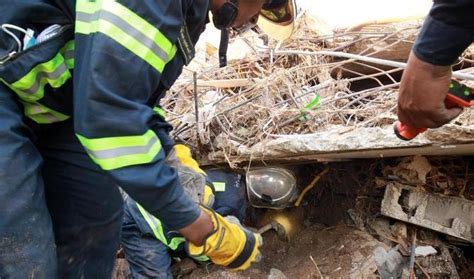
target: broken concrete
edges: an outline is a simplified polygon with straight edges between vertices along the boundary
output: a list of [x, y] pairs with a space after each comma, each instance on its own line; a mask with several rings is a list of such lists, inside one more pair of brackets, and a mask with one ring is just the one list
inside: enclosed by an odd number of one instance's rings
[[[443, 246], [439, 249], [442, 251], [438, 255], [434, 255], [427, 257], [416, 258], [419, 265], [423, 267], [424, 272], [432, 278], [444, 278], [457, 279], [461, 278], [458, 272], [455, 264], [447, 248]], [[473, 278], [471, 277], [464, 277], [467, 278]]]
[[407, 265], [407, 259], [404, 259], [402, 255], [398, 251], [398, 247], [396, 246], [387, 252], [384, 248], [378, 247], [374, 250], [375, 260], [377, 265], [377, 269], [379, 274], [383, 279], [396, 278], [400, 278], [402, 271], [403, 267]]
[[[337, 125], [330, 127], [326, 131], [310, 134], [281, 135], [269, 140], [264, 140], [252, 146], [248, 147], [230, 139], [226, 136], [217, 137], [216, 141], [222, 142], [221, 146], [227, 146], [235, 150], [236, 154], [230, 157], [232, 162], [239, 163], [262, 160], [267, 162], [272, 161], [312, 161], [363, 158], [375, 158], [416, 155], [474, 155], [473, 143], [474, 125], [463, 127], [453, 124], [448, 124], [435, 130], [430, 130], [409, 141], [401, 141], [393, 134], [393, 126], [364, 128], [365, 127], [354, 128]], [[208, 154], [208, 159], [201, 159], [200, 164], [209, 164], [226, 162], [226, 154], [219, 150]], [[440, 133], [444, 137], [436, 137]]]
[[440, 232], [449, 235], [474, 243], [473, 233], [474, 229], [474, 202], [459, 198], [425, 193], [422, 189], [404, 185], [396, 182], [390, 182], [386, 188], [381, 210], [383, 215]]
[[437, 250], [431, 246], [418, 246], [415, 248], [415, 252], [416, 256], [423, 256], [423, 257], [436, 254], [437, 252]]
[[393, 167], [388, 167], [383, 171], [388, 176], [392, 176], [395, 180], [412, 185], [421, 185], [426, 184], [426, 178], [432, 167], [427, 158], [422, 156], [405, 157], [397, 166]]

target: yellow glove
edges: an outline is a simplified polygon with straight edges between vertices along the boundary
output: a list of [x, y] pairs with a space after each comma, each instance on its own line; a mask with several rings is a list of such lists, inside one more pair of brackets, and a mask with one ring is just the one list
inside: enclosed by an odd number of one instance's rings
[[205, 240], [203, 246], [197, 246], [191, 243], [186, 244], [189, 255], [193, 257], [202, 255], [206, 255], [215, 264], [228, 267], [234, 270], [244, 270], [250, 267], [251, 263], [260, 261], [261, 256], [259, 250], [263, 242], [261, 236], [246, 229], [241, 226], [237, 218], [230, 216], [225, 218], [213, 211], [204, 207], [200, 207], [204, 212], [210, 216], [214, 226], [214, 230]]
[[187, 146], [180, 144], [176, 144], [174, 147], [175, 153], [176, 151], [176, 156], [182, 164], [203, 175], [206, 175], [204, 171], [200, 168], [198, 164], [192, 157], [191, 151]]
[[207, 179], [206, 173], [201, 169], [196, 161], [192, 157], [191, 150], [186, 146], [181, 144], [177, 144], [167, 160], [168, 165], [172, 166], [178, 173], [178, 175], [185, 190], [197, 203], [201, 203], [210, 208], [214, 202], [214, 187]]
[[215, 190], [213, 186], [211, 187], [212, 183], [206, 183], [205, 188], [204, 186], [204, 191], [201, 204], [202, 203], [204, 206], [211, 207], [213, 206], [215, 199], [215, 195], [214, 197]]

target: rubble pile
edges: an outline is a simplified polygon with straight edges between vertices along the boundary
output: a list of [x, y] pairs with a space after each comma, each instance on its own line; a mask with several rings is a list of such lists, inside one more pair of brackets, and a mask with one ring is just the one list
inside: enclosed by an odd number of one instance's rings
[[467, 260], [462, 251], [469, 251], [474, 244], [474, 238], [472, 232], [474, 228], [474, 197], [471, 193], [473, 185], [474, 172], [470, 166], [473, 158], [465, 157], [438, 157], [430, 158], [415, 156], [390, 160], [381, 160], [372, 164], [373, 168], [367, 168], [367, 175], [374, 174], [367, 184], [355, 192], [354, 206], [347, 211], [352, 224], [361, 230], [369, 233], [389, 248], [381, 246], [374, 250], [377, 268], [376, 274], [384, 278], [410, 278], [410, 270], [418, 278], [472, 278], [474, 271], [472, 267], [473, 259]]
[[[280, 240], [276, 234], [265, 234], [263, 250], [264, 257], [261, 263], [242, 273], [234, 273], [212, 265], [188, 271], [186, 278], [409, 278], [411, 271], [418, 278], [472, 278], [474, 261], [470, 250], [474, 244], [470, 231], [474, 226], [474, 199], [471, 195], [474, 172], [470, 166], [473, 162], [471, 158], [438, 157], [430, 158], [416, 156], [404, 158], [379, 160], [362, 160], [328, 164], [331, 170], [306, 197], [304, 207], [285, 210], [294, 216], [295, 209], [304, 215], [302, 226], [289, 242]], [[411, 218], [401, 218], [387, 207], [393, 199], [404, 214], [408, 214]], [[310, 173], [319, 173], [321, 165], [303, 165], [300, 170], [311, 178]], [[441, 189], [435, 177], [443, 177], [447, 180], [456, 182]], [[393, 198], [392, 194], [397, 188], [408, 192]], [[411, 208], [413, 202], [419, 208]], [[308, 182], [303, 178], [302, 185]]]
[[[271, 279], [304, 278], [410, 278], [410, 273], [417, 278], [472, 278], [474, 274], [473, 236], [474, 220], [474, 173], [472, 157], [413, 157], [388, 159], [370, 159], [328, 163], [324, 166], [320, 164], [310, 164], [291, 166], [298, 174], [298, 186], [303, 189], [324, 169], [330, 169], [305, 196], [301, 206], [279, 210], [263, 209], [249, 207], [245, 224], [251, 228], [260, 228], [270, 221], [266, 217], [275, 214], [284, 214], [293, 224], [293, 231], [286, 239], [274, 232], [263, 233], [264, 243], [262, 249], [263, 259], [248, 270], [236, 273], [208, 263], [199, 264], [188, 258], [181, 259], [172, 267], [175, 278], [254, 278]], [[116, 278], [130, 278], [125, 259], [118, 259]]]
[[[291, 39], [281, 43], [273, 42], [254, 30], [233, 39], [234, 48], [229, 47], [229, 53], [244, 53], [240, 60], [231, 60], [226, 68], [218, 68], [214, 50], [206, 49], [204, 57], [194, 64], [195, 76], [192, 71], [186, 70], [164, 99], [162, 105], [168, 113], [168, 119], [174, 126], [173, 136], [193, 147], [198, 155], [215, 163], [226, 161], [231, 164], [251, 159], [268, 159], [313, 152], [327, 152], [425, 145], [433, 142], [452, 143], [472, 142], [474, 130], [472, 110], [464, 112], [454, 123], [435, 131], [431, 131], [409, 143], [401, 142], [393, 135], [392, 126], [396, 119], [396, 95], [402, 69], [355, 59], [349, 59], [344, 55], [356, 55], [363, 58], [381, 58], [388, 62], [405, 62], [420, 26], [419, 21], [379, 24], [373, 23], [343, 30], [336, 30], [330, 35], [318, 35], [313, 18], [304, 15], [299, 18], [297, 31]], [[472, 66], [472, 47], [460, 61], [459, 66], [466, 67]]]

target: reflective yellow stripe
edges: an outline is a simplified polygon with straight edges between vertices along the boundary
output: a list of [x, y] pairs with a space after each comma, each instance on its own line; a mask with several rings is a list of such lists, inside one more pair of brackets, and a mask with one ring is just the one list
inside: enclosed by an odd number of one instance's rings
[[10, 84], [2, 80], [6, 84], [14, 91], [18, 94], [21, 99], [28, 102], [36, 102], [44, 96], [44, 88], [47, 83], [54, 88], [59, 88], [71, 77], [71, 73], [70, 73], [62, 55], [58, 53], [54, 58], [46, 62], [37, 65], [24, 76], [15, 82]]
[[162, 224], [161, 226], [161, 221], [157, 218], [148, 213], [142, 206], [137, 203], [136, 204], [140, 212], [152, 230], [156, 238], [162, 242], [163, 244], [167, 245], [167, 241], [164, 234]]
[[183, 237], [174, 237], [167, 246], [171, 249], [173, 250], [177, 250], [180, 245], [185, 242], [185, 238]]
[[212, 183], [216, 192], [224, 192], [226, 187], [226, 186], [225, 182], [214, 182]]
[[161, 144], [158, 137], [156, 135], [152, 130], [148, 130], [145, 134], [137, 136], [131, 136], [113, 137], [90, 139], [80, 135], [76, 134], [82, 144], [91, 158], [95, 162], [105, 170], [111, 170], [132, 165], [143, 164], [152, 162], [159, 153], [161, 149]]
[[201, 262], [205, 262], [209, 261], [209, 258], [207, 256], [203, 255], [201, 256], [190, 256], [195, 260]]
[[99, 32], [109, 37], [130, 51], [144, 60], [161, 73], [166, 63], [170, 61], [175, 55], [177, 48], [155, 27], [126, 7], [119, 3], [113, 0], [105, 0], [92, 2], [85, 0], [78, 0], [76, 7], [76, 16], [75, 33], [88, 34]]
[[63, 121], [71, 117], [58, 112], [53, 110], [41, 104], [37, 103], [30, 103], [22, 101], [24, 108], [24, 114], [29, 118], [40, 124], [49, 124]]
[[157, 113], [159, 115], [164, 119], [165, 119], [167, 114], [166, 111], [161, 108], [162, 107], [157, 106], [153, 108], [153, 111]]
[[74, 67], [74, 51], [75, 45], [74, 40], [70, 40], [72, 41], [67, 42], [65, 46], [60, 50], [60, 52], [63, 56], [65, 61], [66, 66], [67, 64], [68, 69], [73, 69]]
[[153, 232], [154, 236], [170, 249], [175, 250], [184, 242], [185, 242], [185, 238], [183, 237], [173, 237], [169, 243], [168, 242], [164, 232], [162, 224], [160, 220], [146, 211], [142, 206], [137, 203], [136, 202], [137, 207], [147, 223]]

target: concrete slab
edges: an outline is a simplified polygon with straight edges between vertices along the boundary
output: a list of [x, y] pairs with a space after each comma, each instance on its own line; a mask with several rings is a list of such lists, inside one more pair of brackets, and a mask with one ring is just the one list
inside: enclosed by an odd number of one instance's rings
[[405, 185], [395, 182], [390, 182], [386, 187], [384, 198], [382, 202], [381, 211], [383, 215], [440, 232], [449, 235], [474, 243], [474, 201], [466, 200], [459, 198], [427, 193], [421, 188]]

